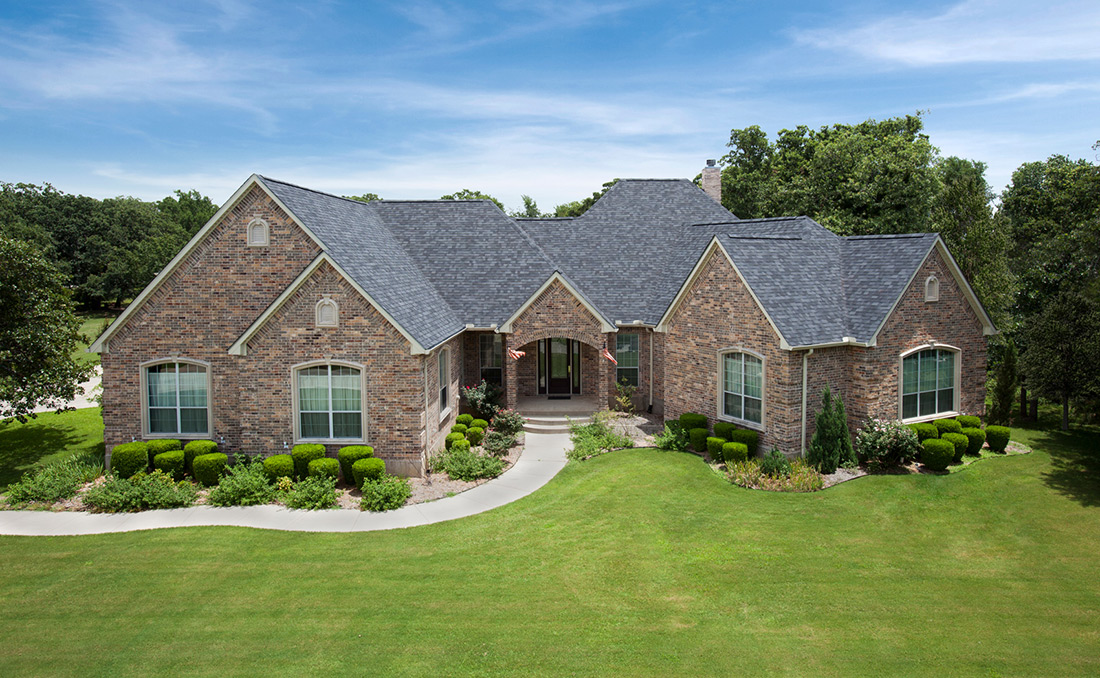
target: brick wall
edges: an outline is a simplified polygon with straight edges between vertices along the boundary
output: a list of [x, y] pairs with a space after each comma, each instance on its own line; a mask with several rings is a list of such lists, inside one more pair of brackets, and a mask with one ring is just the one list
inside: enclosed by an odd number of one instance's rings
[[[639, 338], [639, 379], [638, 388], [633, 397], [635, 408], [639, 411], [645, 411], [650, 403], [650, 387], [652, 382], [653, 396], [653, 411], [660, 415], [663, 409], [664, 339], [664, 334], [655, 333], [651, 328], [620, 327], [618, 332], [638, 334]], [[617, 393], [616, 383], [617, 365], [612, 364], [608, 366], [609, 391], [612, 395]], [[607, 334], [608, 347], [612, 354], [616, 354], [617, 340], [616, 334]]]
[[[443, 447], [445, 437], [455, 423], [460, 410], [461, 395], [458, 390], [464, 385], [463, 376], [468, 358], [464, 354], [465, 333], [461, 333], [447, 342], [427, 356], [421, 356], [427, 383], [427, 404], [426, 409], [422, 397], [419, 411], [424, 412], [427, 452], [432, 453]], [[444, 349], [449, 350], [449, 384], [446, 403], [440, 403], [439, 356]], [[449, 412], [443, 413], [449, 407]]]

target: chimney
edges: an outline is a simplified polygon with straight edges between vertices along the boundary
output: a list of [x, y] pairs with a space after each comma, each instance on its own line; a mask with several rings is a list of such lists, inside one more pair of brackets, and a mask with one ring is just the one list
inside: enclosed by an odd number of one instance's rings
[[721, 171], [716, 165], [716, 160], [712, 159], [707, 159], [706, 166], [702, 171], [702, 177], [701, 182], [703, 191], [721, 205]]

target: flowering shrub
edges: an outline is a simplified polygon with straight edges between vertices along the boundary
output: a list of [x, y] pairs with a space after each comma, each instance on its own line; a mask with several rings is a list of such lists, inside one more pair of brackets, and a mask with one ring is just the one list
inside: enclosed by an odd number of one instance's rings
[[855, 450], [860, 459], [873, 471], [879, 471], [890, 466], [915, 460], [921, 455], [922, 447], [916, 432], [897, 421], [871, 418], [867, 420], [862, 428], [856, 433]]
[[522, 416], [514, 410], [510, 409], [503, 409], [496, 412], [491, 421], [491, 428], [507, 435], [513, 436], [519, 433], [523, 428], [525, 422]]
[[467, 405], [477, 413], [479, 418], [488, 420], [492, 418], [500, 409], [503, 392], [501, 388], [482, 379], [477, 386], [466, 386], [461, 389], [461, 394]]

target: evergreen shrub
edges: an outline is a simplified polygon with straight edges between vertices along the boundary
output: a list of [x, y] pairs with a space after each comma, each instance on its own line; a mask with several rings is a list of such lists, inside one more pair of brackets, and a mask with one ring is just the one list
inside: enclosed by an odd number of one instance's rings
[[966, 436], [970, 440], [966, 454], [972, 456], [980, 456], [982, 447], [984, 446], [986, 435], [984, 429], [976, 428], [963, 428], [961, 434]]
[[786, 478], [791, 475], [792, 469], [790, 462], [784, 454], [777, 449], [773, 448], [760, 462], [760, 469], [763, 474], [775, 478]]
[[706, 448], [712, 459], [719, 462], [723, 461], [722, 453], [723, 445], [727, 442], [725, 438], [717, 437], [706, 437]]
[[747, 447], [749, 456], [751, 458], [756, 456], [759, 440], [759, 432], [747, 429], [734, 429], [729, 440], [732, 442], [738, 442], [743, 444]]
[[293, 478], [294, 472], [294, 464], [292, 456], [284, 453], [278, 455], [274, 455], [263, 460], [263, 469], [269, 479], [273, 482], [283, 477]]
[[357, 460], [353, 463], [352, 468], [353, 476], [356, 486], [362, 490], [364, 482], [377, 480], [385, 474], [385, 464], [383, 460], [378, 458], [371, 457]]
[[938, 428], [934, 425], [929, 423], [916, 423], [908, 425], [917, 435], [920, 442], [929, 439], [938, 438], [940, 433]]
[[138, 441], [116, 445], [112, 450], [110, 467], [112, 471], [121, 478], [128, 478], [139, 472], [147, 470], [149, 461], [148, 448], [146, 443]]
[[981, 421], [980, 417], [968, 415], [960, 415], [955, 418], [960, 424], [962, 428], [981, 428]]
[[681, 415], [679, 419], [683, 425], [685, 430], [691, 431], [692, 429], [701, 428], [706, 429], [708, 428], [707, 417], [704, 415], [696, 413], [686, 412]]
[[472, 446], [479, 446], [484, 438], [484, 429], [474, 426], [476, 427], [470, 427], [466, 432], [466, 438]]
[[956, 419], [940, 419], [934, 421], [933, 424], [937, 429], [941, 438], [944, 433], [959, 433], [963, 427]]
[[1011, 431], [1008, 427], [1000, 426], [989, 426], [985, 428], [986, 440], [991, 450], [997, 453], [1004, 453], [1010, 439]]
[[373, 457], [374, 452], [373, 447], [369, 446], [345, 446], [338, 451], [337, 457], [341, 470], [341, 474], [346, 484], [354, 484], [354, 476], [352, 470], [352, 466], [354, 462], [360, 459]]
[[154, 469], [162, 471], [171, 476], [176, 481], [182, 480], [184, 475], [185, 458], [185, 454], [182, 448], [159, 453], [154, 457], [153, 464]]
[[705, 428], [691, 428], [688, 436], [693, 449], [700, 454], [706, 452], [707, 448], [706, 440], [709, 436], [709, 431]]
[[714, 424], [714, 435], [724, 439], [727, 441], [733, 441], [732, 434], [737, 428], [733, 423], [727, 422], [719, 421]]
[[307, 477], [324, 477], [331, 478], [335, 480], [338, 476], [340, 468], [339, 460], [330, 458], [323, 458], [310, 461], [307, 468]]
[[931, 470], [940, 471], [946, 470], [954, 457], [955, 447], [950, 441], [936, 438], [924, 440], [922, 444], [923, 448], [921, 458], [922, 463]]
[[308, 465], [310, 461], [325, 457], [325, 449], [324, 445], [318, 444], [299, 444], [292, 447], [291, 456], [294, 462], [295, 479], [300, 480], [308, 476]]
[[807, 455], [807, 462], [821, 473], [826, 474], [834, 473], [838, 466], [856, 463], [856, 460], [848, 427], [846, 413], [843, 403], [839, 397], [834, 398], [826, 385], [822, 397], [822, 407], [816, 416], [816, 428]]
[[200, 455], [193, 460], [193, 475], [196, 481], [204, 486], [212, 487], [217, 485], [221, 477], [225, 472], [228, 465], [228, 458], [226, 454], [222, 453], [211, 453], [213, 454]]
[[954, 447], [953, 462], [958, 463], [962, 461], [962, 457], [966, 452], [969, 445], [969, 438], [961, 433], [951, 433], [949, 432], [942, 435], [940, 439], [950, 441]]
[[461, 414], [456, 417], [456, 423], [468, 426], [472, 425], [474, 418], [471, 414]]
[[468, 428], [467, 425], [461, 424], [455, 424], [450, 428], [450, 433], [456, 433], [465, 434]]
[[196, 440], [188, 442], [184, 447], [185, 459], [185, 470], [188, 474], [192, 472], [193, 461], [195, 457], [218, 452], [218, 444], [211, 440]]
[[727, 465], [732, 463], [745, 462], [748, 458], [748, 449], [745, 444], [737, 442], [726, 442], [722, 447], [722, 457]]
[[483, 419], [473, 419], [467, 426], [470, 428], [480, 428], [484, 430], [489, 428], [489, 422]]
[[445, 439], [445, 449], [450, 450], [454, 443], [461, 440], [465, 440], [465, 436], [464, 433], [448, 433]]
[[175, 439], [155, 439], [146, 442], [148, 450], [149, 462], [149, 466], [153, 468], [155, 457], [159, 454], [170, 451], [181, 450], [182, 446], [180, 441]]

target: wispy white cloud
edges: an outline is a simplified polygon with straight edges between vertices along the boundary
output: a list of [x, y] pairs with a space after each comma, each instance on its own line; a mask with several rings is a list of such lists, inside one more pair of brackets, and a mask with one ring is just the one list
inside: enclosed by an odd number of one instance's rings
[[1100, 4], [1093, 0], [1075, 0], [1056, 2], [966, 0], [932, 17], [915, 11], [869, 21], [856, 26], [796, 30], [791, 33], [797, 42], [823, 49], [850, 52], [872, 59], [896, 62], [912, 66], [981, 62], [1039, 62], [1057, 60], [1100, 60]]

